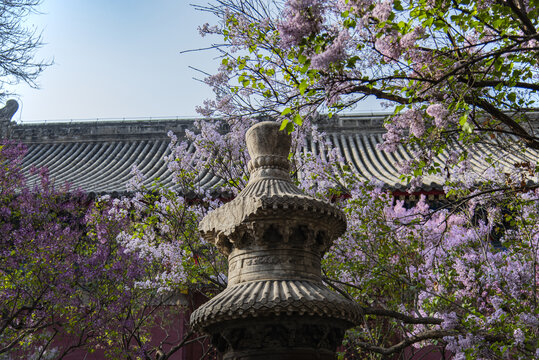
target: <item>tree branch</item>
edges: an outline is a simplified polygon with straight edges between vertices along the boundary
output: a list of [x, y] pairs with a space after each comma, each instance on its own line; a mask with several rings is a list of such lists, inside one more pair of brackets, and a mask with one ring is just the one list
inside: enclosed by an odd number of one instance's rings
[[358, 346], [365, 350], [374, 352], [385, 355], [390, 355], [402, 350], [407, 347], [418, 342], [425, 340], [442, 338], [446, 336], [453, 336], [458, 334], [459, 332], [455, 330], [430, 330], [423, 332], [405, 339], [400, 342], [399, 343], [387, 348], [373, 345], [367, 342], [359, 342]]
[[537, 32], [533, 24], [527, 15], [525, 9], [521, 9], [513, 0], [509, 0], [507, 1], [502, 1], [502, 4], [507, 5], [513, 12], [520, 21], [523, 26], [520, 27], [523, 32], [527, 35], [536, 35]]
[[531, 135], [519, 124], [508, 115], [498, 108], [487, 101], [483, 99], [478, 99], [468, 96], [464, 99], [470, 104], [475, 105], [484, 110], [491, 115], [506, 125], [514, 131], [517, 136], [521, 137], [525, 141], [527, 146], [533, 149], [539, 149], [539, 143], [538, 138]]
[[[509, 84], [509, 82], [501, 80], [484, 80], [480, 81], [474, 81], [470, 86], [475, 88], [486, 87], [494, 87], [500, 84], [504, 86], [508, 86], [512, 87], [530, 89], [530, 90], [539, 91], [539, 84], [535, 83], [517, 82], [513, 84]], [[468, 79], [459, 79], [460, 82], [468, 83]]]
[[380, 308], [364, 307], [363, 311], [365, 315], [376, 315], [380, 316], [391, 317], [402, 321], [408, 324], [428, 324], [437, 325], [442, 323], [443, 319], [438, 318], [434, 317], [419, 317], [419, 318], [403, 314], [399, 312], [391, 310]]

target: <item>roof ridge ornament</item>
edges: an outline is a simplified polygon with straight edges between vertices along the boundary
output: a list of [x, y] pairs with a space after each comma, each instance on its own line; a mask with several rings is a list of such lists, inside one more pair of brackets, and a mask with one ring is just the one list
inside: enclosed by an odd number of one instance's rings
[[[331, 291], [321, 281], [321, 258], [337, 237], [343, 234], [346, 229], [345, 215], [333, 205], [304, 194], [292, 181], [289, 174], [290, 165], [288, 160], [291, 144], [291, 136], [281, 130], [278, 122], [260, 122], [246, 132], [247, 147], [252, 159], [247, 166], [251, 175], [247, 185], [235, 199], [210, 213], [200, 223], [200, 232], [210, 242], [214, 242], [221, 252], [228, 256], [229, 266], [227, 289], [193, 312], [190, 324], [196, 329], [212, 334], [214, 342], [227, 359], [234, 359], [241, 351], [242, 359], [262, 358], [333, 359], [335, 350], [342, 340], [345, 330], [360, 319], [360, 310], [357, 304]], [[278, 327], [285, 333], [277, 334], [270, 330]], [[275, 349], [275, 342], [279, 342], [279, 354], [274, 353]]]
[[11, 127], [14, 125], [12, 119], [14, 115], [17, 111], [19, 107], [18, 101], [12, 99], [8, 99], [4, 107], [0, 109], [0, 138], [7, 139], [11, 137]]

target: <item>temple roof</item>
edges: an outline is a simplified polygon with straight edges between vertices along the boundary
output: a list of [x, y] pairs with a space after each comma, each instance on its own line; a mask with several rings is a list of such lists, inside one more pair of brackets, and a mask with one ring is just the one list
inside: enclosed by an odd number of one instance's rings
[[[171, 175], [167, 169], [164, 158], [169, 152], [168, 146], [171, 140], [166, 136], [169, 130], [182, 135], [185, 130], [192, 127], [194, 120], [181, 120], [156, 120], [110, 121], [54, 123], [26, 124], [12, 126], [10, 139], [27, 144], [28, 150], [23, 162], [24, 171], [28, 171], [32, 167], [48, 167], [51, 178], [57, 184], [70, 183], [72, 187], [95, 193], [110, 193], [126, 191], [126, 184], [131, 177], [131, 168], [136, 165], [147, 179], [145, 184], [150, 186], [157, 177], [165, 183], [171, 184]], [[29, 176], [30, 183], [36, 180], [36, 176]], [[203, 185], [209, 186], [211, 182]]]
[[[32, 167], [47, 167], [56, 184], [67, 182], [88, 192], [101, 193], [126, 192], [126, 184], [130, 177], [131, 168], [136, 165], [146, 178], [145, 185], [150, 185], [158, 177], [164, 184], [171, 184], [172, 177], [166, 166], [164, 158], [170, 151], [168, 147], [170, 140], [166, 134], [170, 130], [180, 137], [186, 130], [193, 127], [195, 119], [156, 119], [70, 122], [49, 122], [29, 124], [17, 124], [7, 119], [0, 119], [2, 136], [24, 143], [29, 147], [23, 163], [24, 169], [28, 170]], [[393, 189], [403, 190], [407, 187], [399, 178], [398, 164], [413, 158], [412, 152], [402, 147], [391, 154], [377, 149], [376, 145], [382, 142], [383, 121], [387, 114], [353, 114], [336, 116], [330, 120], [320, 122], [319, 127], [327, 133], [331, 141], [340, 151], [343, 157], [360, 179], [367, 180], [377, 179]], [[511, 156], [504, 159], [509, 167], [512, 163], [530, 160], [537, 161], [537, 152], [528, 152]], [[428, 176], [423, 179], [423, 191], [440, 189], [441, 179], [434, 176]], [[201, 176], [201, 185], [209, 188], [220, 180], [211, 176]], [[312, 148], [317, 153], [324, 154], [324, 150], [320, 148]], [[447, 157], [443, 155], [438, 158], [443, 163]], [[30, 184], [37, 179], [29, 176]]]
[[[186, 130], [193, 127], [194, 119], [173, 119], [109, 121], [20, 124], [11, 125], [10, 139], [27, 144], [28, 150], [23, 163], [25, 171], [33, 167], [48, 167], [52, 179], [58, 184], [67, 182], [88, 192], [102, 193], [125, 192], [132, 168], [135, 164], [146, 178], [145, 185], [150, 185], [157, 177], [162, 182], [170, 185], [172, 177], [166, 166], [164, 158], [170, 151], [168, 147], [170, 140], [166, 134], [170, 130], [180, 137]], [[382, 141], [384, 115], [347, 115], [321, 125], [360, 177], [364, 179], [377, 179], [393, 187], [401, 187], [395, 164], [402, 158], [409, 158], [408, 153], [386, 154], [376, 149], [376, 144]], [[208, 188], [220, 181], [210, 176], [202, 176], [201, 185]], [[35, 182], [36, 176], [30, 176], [29, 181]], [[313, 149], [318, 153], [323, 153], [323, 149]]]

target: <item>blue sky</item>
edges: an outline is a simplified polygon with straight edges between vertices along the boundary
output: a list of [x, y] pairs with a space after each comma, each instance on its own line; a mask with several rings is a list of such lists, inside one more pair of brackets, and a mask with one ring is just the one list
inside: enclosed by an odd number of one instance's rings
[[217, 68], [218, 61], [214, 59], [215, 54], [208, 51], [182, 54], [182, 50], [204, 47], [219, 39], [201, 38], [196, 28], [206, 22], [213, 22], [211, 15], [197, 11], [185, 0], [44, 0], [37, 14], [28, 19], [28, 26], [34, 26], [42, 30], [44, 45], [38, 52], [38, 57], [54, 61], [53, 65], [45, 70], [38, 80], [41, 89], [35, 90], [23, 84], [14, 88], [21, 108], [14, 118], [19, 121], [67, 119], [178, 116], [189, 117], [196, 116], [195, 106], [201, 104], [204, 99], [212, 96], [211, 89], [192, 78], [202, 76], [188, 67], [191, 65], [211, 73]]
[[[212, 15], [195, 10], [186, 0], [44, 0], [39, 13], [28, 18], [27, 25], [42, 31], [44, 45], [36, 56], [46, 60], [54, 60], [54, 64], [45, 70], [38, 80], [40, 89], [34, 89], [22, 84], [11, 89], [18, 94], [16, 98], [21, 106], [13, 119], [24, 122], [52, 120], [153, 117], [199, 117], [194, 108], [213, 95], [209, 87], [194, 79], [204, 76], [188, 67], [192, 66], [213, 74], [218, 66], [219, 60], [215, 59], [216, 53], [211, 51], [180, 53], [184, 50], [207, 47], [213, 42], [219, 42], [219, 38], [202, 38], [196, 29], [206, 22], [215, 23], [216, 19]], [[354, 110], [360, 112], [381, 110], [378, 103], [373, 99]], [[208, 0], [201, 0], [197, 2], [206, 4]]]

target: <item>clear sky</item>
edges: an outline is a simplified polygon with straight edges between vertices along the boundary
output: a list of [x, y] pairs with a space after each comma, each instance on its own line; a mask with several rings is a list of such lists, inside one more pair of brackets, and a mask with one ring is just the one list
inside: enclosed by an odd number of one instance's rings
[[44, 45], [38, 52], [38, 57], [54, 61], [53, 65], [46, 69], [38, 79], [40, 89], [32, 89], [23, 84], [13, 89], [21, 106], [14, 119], [18, 121], [68, 119], [177, 116], [188, 117], [196, 116], [195, 106], [200, 105], [205, 98], [212, 97], [210, 88], [192, 78], [204, 78], [188, 66], [194, 66], [210, 73], [216, 70], [218, 61], [214, 59], [215, 53], [209, 51], [180, 54], [182, 50], [204, 47], [219, 39], [202, 38], [196, 28], [206, 22], [215, 22], [211, 15], [197, 11], [189, 5], [190, 1], [176, 0], [44, 0], [40, 8], [41, 14], [34, 15], [28, 20], [28, 24], [42, 30]]
[[[215, 23], [216, 19], [210, 14], [195, 10], [189, 3], [195, 2], [206, 4], [208, 0], [44, 0], [39, 12], [28, 19], [28, 25], [42, 31], [44, 45], [39, 51], [36, 57], [55, 62], [38, 78], [39, 90], [23, 85], [12, 88], [21, 107], [13, 119], [21, 122], [45, 120], [93, 119], [98, 118], [199, 117], [194, 108], [202, 103], [204, 99], [213, 97], [211, 89], [206, 85], [194, 79], [205, 77], [188, 66], [192, 66], [210, 73], [215, 73], [219, 62], [212, 51], [180, 53], [185, 50], [207, 47], [213, 42], [218, 42], [220, 38], [202, 38], [196, 29], [206, 22]], [[357, 111], [381, 110], [375, 100], [364, 103]]]

